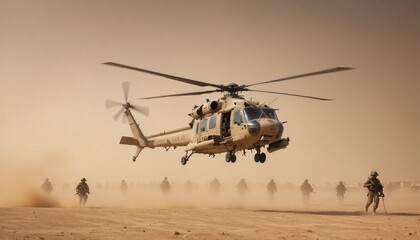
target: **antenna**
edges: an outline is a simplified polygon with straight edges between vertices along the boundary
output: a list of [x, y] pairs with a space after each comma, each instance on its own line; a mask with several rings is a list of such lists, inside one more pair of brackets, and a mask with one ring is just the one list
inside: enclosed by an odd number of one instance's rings
[[269, 106], [274, 102], [279, 99], [277, 98], [276, 98], [267, 105]]

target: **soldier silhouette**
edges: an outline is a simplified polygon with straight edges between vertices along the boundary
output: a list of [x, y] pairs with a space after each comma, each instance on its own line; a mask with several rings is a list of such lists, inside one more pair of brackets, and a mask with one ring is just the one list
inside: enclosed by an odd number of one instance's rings
[[42, 189], [44, 193], [48, 194], [52, 194], [51, 193], [53, 189], [52, 185], [48, 178], [47, 177], [41, 186], [41, 190]]
[[304, 204], [308, 204], [310, 199], [310, 195], [313, 191], [313, 189], [311, 185], [309, 184], [308, 179], [305, 179], [304, 183], [300, 187], [303, 199]]
[[163, 181], [160, 183], [160, 187], [163, 193], [163, 194], [167, 195], [169, 193], [171, 186], [168, 180], [167, 181], [167, 177], [165, 177]]
[[191, 181], [187, 180], [184, 186], [185, 186], [186, 190], [189, 191], [191, 190], [192, 186], [192, 185]]
[[343, 203], [344, 195], [345, 194], [347, 190], [345, 186], [341, 180], [337, 186], [336, 185], [336, 190], [339, 203], [340, 204], [342, 204]]
[[212, 191], [217, 194], [219, 194], [221, 184], [220, 183], [218, 179], [216, 178], [210, 183], [210, 187], [211, 191]]
[[274, 198], [274, 195], [277, 191], [277, 187], [273, 179], [271, 179], [269, 183], [267, 185], [267, 189], [269, 196], [271, 200]]
[[84, 206], [85, 206], [86, 203], [88, 198], [88, 194], [90, 194], [90, 190], [88, 184], [85, 182], [88, 181], [84, 178], [82, 178], [80, 183], [77, 185], [76, 189], [76, 193], [79, 197], [79, 207]]
[[126, 194], [128, 187], [128, 185], [126, 181], [124, 180], [122, 180], [119, 187], [121, 192], [124, 194]]
[[248, 189], [248, 186], [245, 181], [243, 177], [240, 182], [237, 185], [238, 192], [241, 197], [244, 197]]

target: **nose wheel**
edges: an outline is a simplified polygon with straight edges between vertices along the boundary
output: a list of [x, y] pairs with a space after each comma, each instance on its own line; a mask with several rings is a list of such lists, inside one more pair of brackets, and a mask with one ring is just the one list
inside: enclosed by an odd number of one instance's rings
[[266, 160], [266, 154], [264, 153], [256, 153], [254, 157], [254, 161], [257, 162], [264, 163]]
[[235, 163], [236, 161], [236, 156], [234, 152], [227, 152], [226, 155], [226, 162], [228, 162]]

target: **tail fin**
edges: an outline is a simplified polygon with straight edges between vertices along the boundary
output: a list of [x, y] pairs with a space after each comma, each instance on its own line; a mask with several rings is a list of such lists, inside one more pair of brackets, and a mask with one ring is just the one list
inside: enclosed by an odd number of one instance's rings
[[135, 161], [138, 156], [145, 146], [146, 148], [148, 144], [148, 141], [140, 129], [132, 114], [131, 115], [131, 111], [127, 108], [125, 112], [133, 135], [133, 137], [127, 137], [123, 136], [120, 141], [120, 144], [131, 145], [137, 146], [137, 150], [135, 155], [133, 157], [133, 161]]

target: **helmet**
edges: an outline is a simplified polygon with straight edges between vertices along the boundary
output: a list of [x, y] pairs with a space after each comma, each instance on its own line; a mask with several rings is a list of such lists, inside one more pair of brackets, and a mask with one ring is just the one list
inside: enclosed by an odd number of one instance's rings
[[376, 171], [372, 171], [370, 175], [373, 176], [378, 176], [379, 175]]
[[82, 178], [81, 181], [88, 181], [84, 178]]

